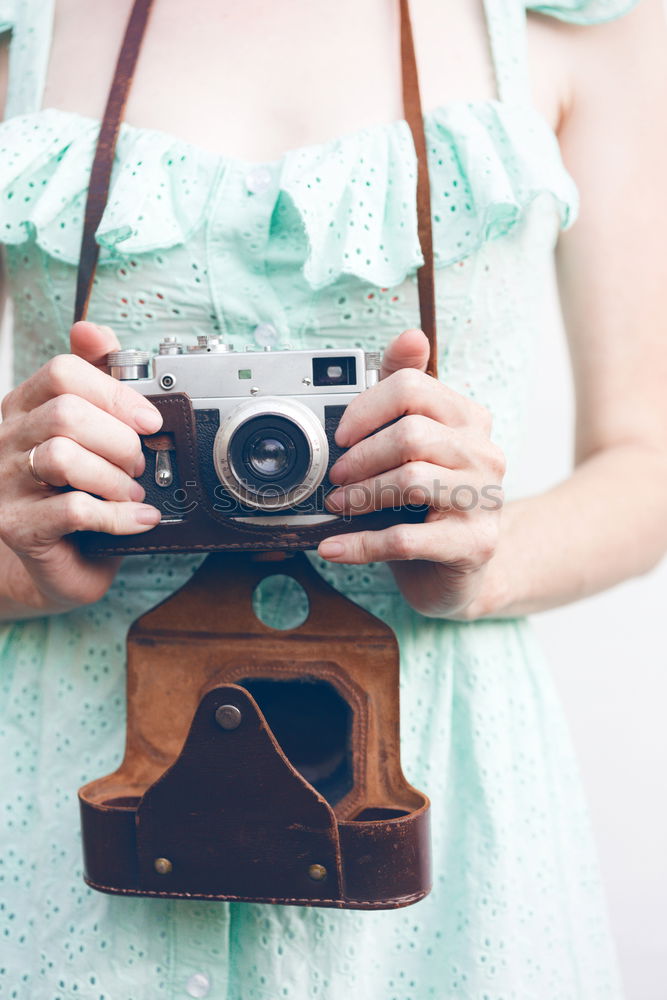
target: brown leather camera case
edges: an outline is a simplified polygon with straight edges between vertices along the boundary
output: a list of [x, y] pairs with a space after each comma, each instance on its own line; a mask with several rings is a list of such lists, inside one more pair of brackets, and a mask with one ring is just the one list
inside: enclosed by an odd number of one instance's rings
[[[80, 789], [86, 882], [96, 889], [118, 894], [253, 901], [367, 909], [400, 907], [420, 900], [430, 889], [429, 800], [404, 779], [399, 756], [399, 665], [397, 641], [389, 627], [330, 588], [301, 553], [279, 563], [257, 563], [243, 555], [211, 554], [181, 590], [135, 621], [128, 635], [128, 711], [126, 752], [118, 770]], [[252, 595], [257, 584], [273, 572], [292, 576], [308, 594], [310, 613], [304, 624], [285, 633], [262, 624], [253, 612]]]

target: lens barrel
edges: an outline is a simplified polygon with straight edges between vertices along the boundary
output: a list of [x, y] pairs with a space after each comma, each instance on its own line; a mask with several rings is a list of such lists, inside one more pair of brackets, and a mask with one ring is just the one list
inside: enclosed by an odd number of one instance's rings
[[245, 401], [223, 417], [215, 439], [213, 459], [216, 472], [222, 484], [234, 497], [245, 505], [260, 510], [284, 510], [308, 498], [322, 482], [327, 468], [329, 450], [325, 432], [321, 422], [307, 406], [289, 398], [268, 397]]

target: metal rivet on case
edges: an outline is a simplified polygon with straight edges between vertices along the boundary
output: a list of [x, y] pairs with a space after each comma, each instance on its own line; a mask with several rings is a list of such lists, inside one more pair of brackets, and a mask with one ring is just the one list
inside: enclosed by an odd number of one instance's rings
[[215, 719], [219, 726], [225, 730], [232, 730], [237, 728], [240, 724], [242, 717], [240, 710], [235, 705], [228, 705], [219, 706], [215, 714]]
[[327, 875], [327, 870], [322, 864], [311, 864], [308, 870], [308, 874], [310, 878], [316, 881], [321, 881], [325, 879]]
[[157, 873], [161, 875], [166, 875], [171, 873], [173, 869], [172, 862], [168, 859], [163, 857], [159, 857], [154, 860], [154, 868]]

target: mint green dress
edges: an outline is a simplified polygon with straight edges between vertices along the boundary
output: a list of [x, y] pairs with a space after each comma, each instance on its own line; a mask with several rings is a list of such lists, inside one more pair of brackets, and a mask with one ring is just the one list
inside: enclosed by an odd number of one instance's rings
[[[227, 1000], [621, 1000], [622, 994], [585, 799], [566, 724], [545, 660], [526, 619], [458, 623], [422, 618], [403, 601], [386, 566], [318, 566], [337, 587], [390, 624], [401, 642], [402, 761], [408, 779], [432, 798], [434, 889], [427, 899], [405, 910], [370, 913], [294, 907], [116, 898], [90, 891], [82, 882], [77, 787], [116, 768], [124, 742], [124, 647], [127, 625], [189, 577], [199, 556], [127, 558], [109, 594], [95, 605], [60, 616], [0, 625], [0, 1000], [174, 1000], [188, 996]], [[152, 349], [163, 335], [221, 334], [238, 347], [278, 340], [300, 347], [360, 345], [374, 350], [419, 319], [415, 272], [421, 262], [415, 208], [415, 155], [407, 124], [400, 120], [290, 152], [271, 162], [251, 163], [212, 154], [163, 132], [125, 125], [121, 132], [108, 205], [96, 235], [103, 250], [89, 317], [113, 327], [124, 345]], [[485, 0], [498, 84], [498, 99], [444, 104], [425, 114], [431, 183], [443, 376], [454, 389], [484, 403], [493, 412], [496, 437], [512, 461], [520, 439], [531, 360], [540, 332], [544, 294], [558, 232], [577, 218], [577, 191], [561, 160], [555, 135], [529, 100], [524, 5], [520, 0]], [[0, 0], [0, 28], [12, 29], [9, 104], [0, 132], [0, 229], [14, 309], [14, 381], [22, 381], [53, 354], [67, 351], [87, 179], [99, 125], [89, 117], [40, 107], [52, 28], [53, 0]], [[557, 0], [551, 5], [528, 4], [544, 13], [586, 25], [622, 15], [632, 0]]]

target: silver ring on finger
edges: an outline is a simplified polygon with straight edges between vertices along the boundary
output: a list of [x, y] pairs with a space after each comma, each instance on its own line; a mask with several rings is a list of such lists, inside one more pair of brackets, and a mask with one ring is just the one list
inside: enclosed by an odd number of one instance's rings
[[34, 462], [34, 454], [39, 444], [34, 444], [28, 455], [28, 465], [31, 476], [35, 483], [42, 488], [50, 489], [54, 489], [53, 485], [43, 480], [37, 473]]

